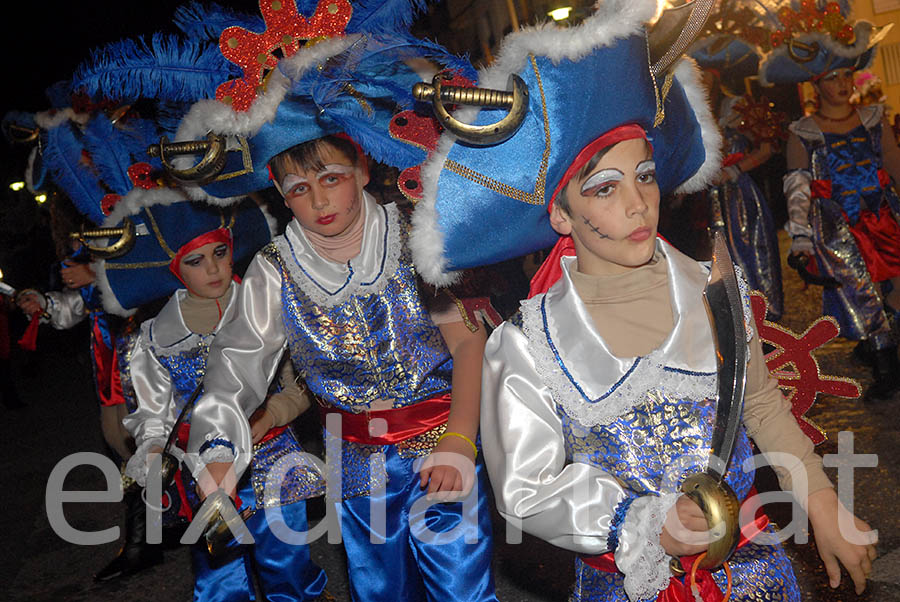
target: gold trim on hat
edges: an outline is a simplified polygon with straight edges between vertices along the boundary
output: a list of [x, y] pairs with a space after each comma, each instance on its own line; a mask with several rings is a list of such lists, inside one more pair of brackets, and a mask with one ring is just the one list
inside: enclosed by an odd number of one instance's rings
[[489, 177], [448, 158], [445, 162], [443, 168], [493, 191], [501, 195], [532, 205], [545, 205], [545, 197], [546, 179], [551, 149], [551, 140], [548, 115], [544, 90], [540, 73], [534, 55], [529, 53], [529, 58], [536, 78], [540, 95], [545, 142], [540, 166], [535, 183], [533, 192], [527, 192]]

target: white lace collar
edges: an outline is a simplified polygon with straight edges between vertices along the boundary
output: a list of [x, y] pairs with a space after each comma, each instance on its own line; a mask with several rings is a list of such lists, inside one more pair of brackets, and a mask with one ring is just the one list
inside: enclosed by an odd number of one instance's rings
[[529, 342], [529, 350], [543, 381], [550, 389], [556, 402], [572, 417], [587, 427], [608, 423], [645, 400], [647, 391], [656, 390], [675, 396], [704, 398], [716, 395], [716, 368], [711, 328], [701, 297], [709, 269], [682, 254], [658, 238], [657, 249], [666, 259], [675, 325], [672, 332], [659, 348], [644, 357], [620, 358], [614, 356], [593, 326], [592, 321], [569, 276], [576, 260], [572, 257], [562, 258], [563, 277], [546, 294], [537, 296], [522, 303], [523, 330]]
[[350, 296], [371, 294], [381, 292], [398, 268], [402, 245], [398, 208], [393, 204], [380, 206], [369, 193], [365, 192], [363, 208], [365, 224], [360, 254], [345, 263], [335, 262], [321, 257], [309, 242], [297, 220], [293, 220], [289, 223], [283, 236], [276, 238], [274, 242], [293, 280], [316, 304], [331, 307], [346, 301]]
[[224, 308], [222, 317], [212, 333], [205, 335], [196, 334], [187, 327], [181, 309], [181, 302], [188, 293], [186, 289], [180, 289], [176, 291], [156, 317], [146, 321], [141, 325], [142, 333], [142, 339], [157, 357], [169, 357], [196, 348], [200, 342], [212, 339], [223, 325], [230, 321], [236, 310], [239, 284], [231, 282], [232, 290], [228, 305]]

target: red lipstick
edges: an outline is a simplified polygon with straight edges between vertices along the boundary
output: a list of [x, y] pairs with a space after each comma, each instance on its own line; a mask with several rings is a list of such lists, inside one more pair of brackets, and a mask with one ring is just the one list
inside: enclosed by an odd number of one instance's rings
[[651, 234], [651, 229], [647, 227], [640, 227], [633, 231], [628, 237], [628, 239], [634, 242], [639, 242], [647, 240]]
[[327, 225], [331, 223], [335, 220], [337, 214], [329, 214], [331, 215], [322, 216], [316, 220], [318, 224], [323, 225]]

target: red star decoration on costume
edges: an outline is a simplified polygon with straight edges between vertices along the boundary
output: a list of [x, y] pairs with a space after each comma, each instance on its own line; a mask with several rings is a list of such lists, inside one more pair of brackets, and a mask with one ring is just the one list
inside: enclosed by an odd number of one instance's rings
[[822, 375], [817, 361], [812, 352], [839, 335], [839, 327], [832, 317], [820, 317], [803, 333], [799, 335], [786, 328], [765, 320], [767, 302], [763, 295], [754, 291], [751, 295], [751, 306], [760, 340], [776, 348], [765, 356], [766, 365], [785, 393], [792, 406], [792, 411], [802, 431], [817, 445], [826, 439], [825, 433], [809, 419], [805, 415], [820, 393], [847, 398], [860, 397], [860, 387], [854, 380], [842, 377]]
[[[438, 141], [443, 129], [431, 113], [426, 116], [411, 110], [404, 110], [393, 117], [389, 126], [389, 133], [394, 138], [425, 150], [430, 154], [436, 149]], [[422, 199], [422, 186], [420, 174], [420, 164], [401, 171], [397, 180], [398, 188], [411, 202], [415, 203]], [[475, 85], [472, 81], [458, 74], [444, 82], [447, 86], [471, 87]]]
[[220, 85], [216, 92], [216, 99], [230, 105], [237, 111], [246, 111], [262, 89], [265, 75], [277, 67], [279, 59], [292, 56], [308, 41], [320, 38], [343, 36], [352, 14], [352, 7], [348, 0], [320, 0], [315, 12], [309, 19], [299, 15], [295, 0], [260, 0], [260, 8], [266, 27], [264, 33], [257, 33], [235, 26], [226, 28], [220, 36], [219, 46], [223, 56], [243, 69], [243, 78], [230, 80]]

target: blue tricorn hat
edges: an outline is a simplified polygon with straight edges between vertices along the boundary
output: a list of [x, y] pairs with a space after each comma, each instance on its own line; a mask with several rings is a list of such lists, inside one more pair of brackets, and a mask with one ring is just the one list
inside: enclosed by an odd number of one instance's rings
[[[179, 126], [175, 141], [203, 140], [209, 133], [226, 136], [228, 149], [225, 166], [213, 181], [186, 190], [193, 198], [216, 203], [229, 202], [234, 197], [271, 186], [267, 164], [273, 157], [294, 146], [332, 134], [345, 133], [362, 147], [366, 154], [376, 160], [406, 168], [422, 161], [421, 151], [388, 136], [390, 119], [399, 107], [412, 105], [411, 87], [422, 79], [403, 61], [426, 58], [442, 60], [451, 68], [466, 69], [474, 77], [474, 71], [467, 62], [451, 55], [439, 46], [413, 38], [407, 31], [415, 11], [423, 2], [406, 0], [391, 0], [383, 3], [333, 3], [349, 16], [344, 32], [293, 51], [292, 55], [280, 59], [265, 79], [261, 90], [245, 111], [218, 100], [207, 100], [196, 103]], [[328, 2], [297, 2], [298, 15], [313, 21], [312, 13], [330, 9]], [[172, 161], [176, 169], [186, 169], [196, 162], [195, 157], [177, 157]], [[268, 31], [244, 33], [248, 37], [270, 35]]]
[[130, 251], [118, 257], [98, 260], [93, 265], [106, 310], [117, 315], [129, 316], [142, 304], [167, 296], [184, 286], [169, 269], [170, 263], [182, 246], [203, 234], [221, 228], [227, 228], [231, 231], [233, 243], [233, 258], [236, 262], [251, 256], [271, 239], [269, 218], [255, 203], [249, 200], [223, 207], [190, 201], [175, 189], [135, 190], [120, 202], [104, 224], [108, 227], [120, 226], [127, 217], [135, 226], [135, 242]]
[[745, 92], [744, 83], [745, 79], [756, 75], [758, 71], [760, 58], [757, 49], [739, 38], [733, 36], [721, 35], [704, 38], [693, 45], [689, 54], [702, 69], [714, 70], [718, 72], [720, 85], [723, 92], [731, 97], [741, 95]]
[[[662, 192], [701, 190], [719, 169], [721, 137], [709, 111], [697, 68], [690, 59], [681, 59], [669, 73], [652, 73], [644, 24], [655, 14], [655, 1], [612, 0], [603, 3], [592, 16], [576, 27], [558, 28], [550, 25], [519, 31], [504, 39], [497, 61], [479, 75], [479, 87], [504, 88], [511, 73], [520, 76], [528, 86], [530, 107], [518, 132], [504, 142], [488, 147], [469, 146], [446, 131], [421, 169], [423, 196], [415, 208], [411, 245], [416, 266], [426, 281], [440, 285], [454, 281], [458, 270], [494, 263], [552, 246], [559, 237], [549, 224], [548, 204], [557, 185], [579, 152], [597, 137], [621, 125], [636, 124], [644, 128], [653, 147], [659, 187]], [[500, 109], [481, 110], [471, 123], [482, 125], [497, 122], [505, 113]]]
[[877, 45], [884, 39], [893, 24], [878, 28], [867, 21], [857, 21], [853, 27], [854, 33], [854, 42], [849, 45], [835, 39], [828, 32], [815, 32], [796, 35], [790, 40], [769, 52], [765, 57], [759, 69], [760, 83], [764, 85], [781, 84], [791, 84], [814, 80], [820, 76], [836, 69], [847, 68], [854, 70], [866, 69], [870, 66], [874, 58]]

